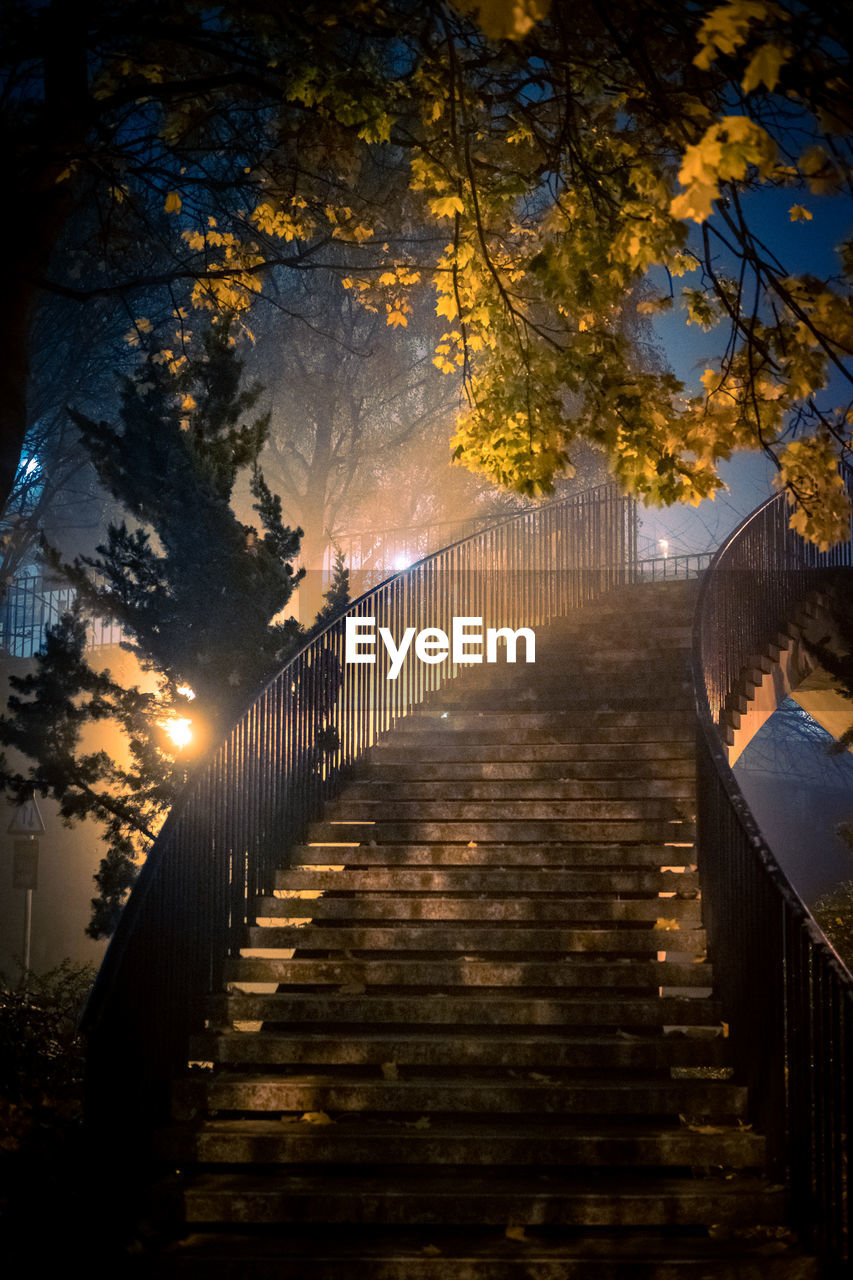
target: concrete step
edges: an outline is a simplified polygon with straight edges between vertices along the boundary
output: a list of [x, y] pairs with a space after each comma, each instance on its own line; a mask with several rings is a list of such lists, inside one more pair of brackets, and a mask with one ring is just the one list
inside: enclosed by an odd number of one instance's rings
[[530, 893], [567, 895], [606, 894], [610, 896], [669, 893], [694, 894], [699, 891], [698, 873], [655, 870], [615, 871], [611, 869], [579, 871], [560, 868], [496, 867], [486, 866], [469, 868], [414, 867], [362, 869], [345, 866], [337, 872], [317, 869], [277, 871], [274, 881], [275, 890], [285, 892], [357, 892], [361, 894], [390, 893], [463, 893], [524, 895]]
[[361, 843], [367, 840], [380, 844], [463, 843], [482, 843], [537, 844], [557, 842], [589, 844], [593, 842], [610, 843], [692, 843], [695, 838], [695, 823], [675, 816], [659, 818], [629, 817], [619, 820], [557, 816], [543, 820], [530, 816], [526, 818], [517, 815], [504, 821], [479, 819], [468, 817], [442, 821], [413, 820], [409, 821], [329, 820], [309, 825], [307, 836], [310, 843]]
[[544, 953], [554, 957], [579, 952], [618, 956], [655, 954], [665, 951], [704, 958], [706, 946], [705, 930], [629, 927], [620, 928], [540, 926], [491, 926], [475, 927], [466, 921], [457, 926], [445, 921], [397, 926], [310, 925], [298, 926], [256, 926], [248, 930], [247, 946], [253, 949], [294, 949], [339, 952], [446, 952], [463, 954]]
[[[691, 842], [648, 844], [563, 842], [547, 844], [510, 844], [494, 842], [419, 844], [378, 843], [371, 839], [371, 828], [366, 828], [355, 841], [341, 842], [336, 831], [331, 840], [294, 846], [292, 855], [295, 868], [346, 864], [348, 870], [358, 867], [498, 868], [523, 875], [525, 869], [560, 869], [561, 873], [595, 870], [600, 873], [630, 873], [632, 868], [655, 869], [655, 875], [661, 867], [689, 867], [695, 863], [695, 850]], [[275, 873], [279, 876], [293, 875], [294, 869]]]
[[446, 734], [406, 733], [404, 737], [384, 735], [366, 754], [359, 768], [370, 769], [374, 763], [381, 765], [398, 762], [402, 764], [435, 763], [444, 767], [452, 763], [508, 763], [571, 762], [680, 760], [692, 762], [695, 769], [695, 734], [665, 735], [644, 741], [631, 741], [627, 752], [625, 742], [618, 737], [612, 740], [567, 741], [549, 737], [527, 740], [514, 735], [508, 741], [506, 734], [489, 741], [476, 741], [472, 738]]
[[516, 1166], [610, 1168], [630, 1166], [649, 1169], [724, 1166], [729, 1169], [758, 1169], [765, 1159], [765, 1139], [746, 1129], [707, 1126], [717, 1131], [706, 1135], [684, 1126], [619, 1125], [590, 1127], [549, 1117], [545, 1125], [511, 1119], [503, 1124], [471, 1117], [451, 1123], [438, 1119], [427, 1128], [415, 1129], [397, 1122], [356, 1119], [356, 1123], [315, 1125], [309, 1122], [256, 1119], [208, 1120], [199, 1128], [173, 1128], [160, 1135], [158, 1146], [161, 1157], [175, 1163], [238, 1164], [288, 1164]]
[[622, 1031], [564, 1035], [551, 1029], [524, 1029], [478, 1028], [475, 1034], [444, 1027], [428, 1029], [406, 1028], [405, 1032], [360, 1027], [332, 1030], [298, 1028], [291, 1030], [254, 1032], [229, 1030], [207, 1031], [192, 1038], [192, 1060], [229, 1066], [380, 1067], [392, 1063], [401, 1069], [449, 1068], [537, 1071], [546, 1077], [552, 1072], [594, 1070], [611, 1073], [624, 1070], [667, 1071], [673, 1069], [722, 1070], [730, 1066], [730, 1044], [719, 1029], [710, 1034], [704, 1030], [626, 1033]]
[[381, 987], [439, 989], [456, 988], [559, 989], [591, 989], [602, 992], [615, 989], [710, 988], [714, 982], [711, 964], [664, 961], [628, 961], [620, 963], [573, 958], [558, 963], [529, 960], [514, 963], [461, 957], [454, 959], [358, 960], [283, 959], [278, 957], [242, 956], [226, 962], [225, 977], [229, 983], [273, 983], [301, 986]]
[[489, 821], [526, 822], [531, 819], [577, 821], [612, 821], [685, 818], [690, 807], [684, 800], [644, 796], [627, 799], [563, 799], [559, 798], [466, 800], [462, 799], [404, 799], [385, 797], [370, 799], [356, 799], [346, 796], [326, 806], [327, 823], [343, 821], [360, 822], [381, 817], [384, 824], [397, 821]]
[[669, 727], [671, 737], [680, 732], [685, 735], [695, 732], [693, 715], [687, 710], [670, 711], [661, 708], [655, 714], [643, 709], [639, 710], [612, 708], [591, 711], [553, 708], [542, 711], [508, 708], [505, 702], [502, 707], [472, 711], [463, 709], [451, 715], [438, 708], [425, 708], [405, 718], [395, 732], [395, 737], [403, 737], [414, 732], [466, 733], [535, 730], [544, 730], [550, 733], [636, 733], [649, 732], [649, 741], [655, 741], [661, 730]]
[[257, 1021], [279, 1024], [391, 1024], [410, 1027], [446, 1026], [581, 1027], [642, 1027], [689, 1026], [720, 1027], [723, 1012], [717, 1001], [706, 998], [688, 997], [622, 998], [609, 992], [606, 998], [556, 997], [530, 997], [524, 992], [508, 994], [442, 995], [414, 998], [409, 993], [398, 996], [367, 992], [363, 994], [290, 993], [286, 992], [211, 996], [207, 1005], [209, 1017], [218, 1025]]
[[689, 776], [682, 779], [662, 779], [656, 778], [575, 780], [566, 778], [496, 779], [479, 780], [448, 778], [439, 780], [417, 779], [374, 778], [348, 784], [341, 792], [335, 809], [345, 808], [351, 801], [382, 803], [404, 801], [408, 803], [420, 800], [443, 802], [459, 799], [499, 801], [505, 803], [517, 800], [586, 800], [681, 799], [695, 796], [695, 780]]
[[802, 1255], [774, 1229], [727, 1239], [727, 1228], [716, 1231], [713, 1238], [699, 1231], [670, 1233], [599, 1228], [589, 1234], [560, 1228], [531, 1228], [508, 1238], [503, 1228], [444, 1228], [431, 1224], [418, 1228], [386, 1228], [379, 1234], [373, 1225], [349, 1228], [338, 1225], [333, 1232], [318, 1233], [315, 1226], [288, 1225], [283, 1232], [270, 1227], [269, 1233], [191, 1233], [148, 1262], [150, 1280], [352, 1280], [818, 1280], [817, 1262]]
[[490, 898], [475, 894], [454, 898], [437, 892], [402, 899], [391, 895], [362, 893], [351, 897], [295, 898], [261, 898], [257, 906], [258, 919], [288, 920], [309, 918], [321, 922], [336, 920], [351, 921], [415, 922], [420, 921], [471, 921], [508, 923], [649, 922], [652, 928], [657, 920], [678, 921], [678, 927], [701, 928], [701, 906], [697, 900], [652, 897], [616, 900], [550, 896]]
[[784, 1222], [788, 1204], [786, 1192], [757, 1178], [713, 1179], [620, 1179], [598, 1186], [588, 1178], [552, 1177], [532, 1180], [526, 1171], [521, 1177], [489, 1178], [467, 1172], [425, 1178], [416, 1170], [408, 1177], [396, 1169], [392, 1177], [359, 1177], [329, 1174], [242, 1177], [231, 1173], [205, 1174], [189, 1180], [173, 1179], [168, 1189], [182, 1207], [184, 1221], [194, 1223], [227, 1222], [264, 1224], [297, 1223], [454, 1224], [547, 1226], [610, 1227], [637, 1221], [647, 1227], [708, 1225], [751, 1226]]
[[351, 785], [398, 785], [408, 780], [423, 782], [443, 780], [453, 784], [478, 780], [518, 782], [529, 780], [556, 781], [563, 783], [586, 781], [598, 782], [687, 780], [695, 783], [695, 760], [686, 748], [681, 758], [650, 760], [631, 757], [582, 761], [573, 759], [559, 760], [482, 761], [457, 759], [430, 761], [403, 757], [375, 759], [370, 767], [362, 765], [356, 770], [356, 781]]
[[208, 1112], [313, 1113], [339, 1114], [366, 1113], [384, 1117], [392, 1113], [410, 1116], [496, 1113], [543, 1116], [676, 1116], [683, 1114], [699, 1119], [732, 1122], [745, 1115], [746, 1089], [727, 1082], [696, 1080], [645, 1080], [641, 1077], [587, 1080], [564, 1077], [555, 1084], [525, 1079], [460, 1079], [444, 1076], [414, 1079], [369, 1079], [330, 1074], [311, 1074], [300, 1077], [254, 1072], [215, 1076], [208, 1082], [199, 1076], [177, 1082], [173, 1096], [173, 1119], [187, 1122]]

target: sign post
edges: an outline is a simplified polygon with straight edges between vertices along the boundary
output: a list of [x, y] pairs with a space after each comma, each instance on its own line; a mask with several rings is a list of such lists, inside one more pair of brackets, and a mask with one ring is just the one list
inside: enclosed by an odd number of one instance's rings
[[7, 829], [8, 834], [15, 836], [13, 847], [13, 888], [24, 889], [26, 893], [24, 915], [22, 988], [27, 991], [31, 960], [32, 918], [32, 895], [37, 886], [38, 872], [39, 836], [45, 832], [45, 826], [34, 796], [31, 796], [16, 812]]

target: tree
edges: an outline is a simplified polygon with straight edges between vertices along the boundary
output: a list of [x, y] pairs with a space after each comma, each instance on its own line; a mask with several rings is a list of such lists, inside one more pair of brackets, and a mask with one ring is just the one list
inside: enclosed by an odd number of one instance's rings
[[[453, 439], [457, 458], [526, 493], [547, 491], [581, 439], [602, 447], [622, 483], [655, 502], [699, 501], [719, 490], [718, 464], [737, 448], [764, 448], [773, 458], [792, 502], [792, 524], [822, 546], [847, 536], [850, 510], [836, 466], [850, 449], [853, 247], [842, 235], [837, 267], [804, 269], [796, 263], [823, 241], [821, 198], [850, 193], [851, 76], [848, 46], [849, 6], [744, 0], [674, 5], [663, 0], [555, 0], [473, 0], [303, 5], [165, 3], [55, 0], [36, 17], [23, 1], [11, 5], [4, 165], [22, 253], [5, 315], [15, 333], [0, 354], [0, 406], [19, 422], [25, 329], [40, 289], [80, 299], [156, 288], [218, 311], [250, 306], [272, 266], [331, 268], [393, 328], [408, 325], [415, 295], [430, 287], [446, 326], [434, 353], [441, 368], [462, 372], [468, 402]], [[685, 324], [717, 329], [700, 384], [684, 387], [670, 372], [643, 367], [621, 320], [627, 301], [644, 278], [656, 285], [646, 311], [683, 306]], [[790, 223], [806, 252], [768, 231], [766, 198], [786, 189]], [[73, 255], [53, 253], [72, 216], [86, 232]]]
[[340, 548], [335, 548], [335, 556], [332, 579], [329, 587], [324, 594], [325, 603], [317, 615], [312, 632], [316, 634], [323, 630], [346, 610], [350, 602], [350, 593], [349, 572], [346, 566], [344, 554]]
[[[102, 825], [108, 848], [98, 879], [101, 891], [90, 930], [94, 937], [110, 932], [139, 863], [185, 778], [186, 759], [180, 748], [191, 723], [197, 745], [218, 740], [238, 711], [297, 644], [298, 626], [277, 620], [299, 579], [290, 562], [298, 552], [299, 532], [283, 526], [279, 499], [271, 493], [257, 464], [269, 424], [265, 417], [243, 422], [259, 392], [241, 388], [241, 366], [226, 325], [213, 326], [178, 370], [155, 351], [123, 385], [119, 426], [74, 414], [77, 427], [101, 482], [126, 514], [121, 523], [111, 524], [97, 554], [64, 565], [58, 552], [47, 550], [48, 559], [76, 588], [77, 608], [48, 631], [46, 644], [29, 676], [13, 677], [8, 716], [0, 720], [0, 740], [34, 761], [25, 773], [7, 769], [4, 782], [19, 801], [34, 790], [53, 797], [68, 822], [91, 816]], [[84, 609], [119, 623], [149, 687], [129, 686], [106, 671], [95, 671], [86, 659]], [[229, 503], [237, 477], [248, 469], [257, 519], [251, 526], [238, 520]], [[104, 749], [104, 725], [118, 726], [124, 749]]]

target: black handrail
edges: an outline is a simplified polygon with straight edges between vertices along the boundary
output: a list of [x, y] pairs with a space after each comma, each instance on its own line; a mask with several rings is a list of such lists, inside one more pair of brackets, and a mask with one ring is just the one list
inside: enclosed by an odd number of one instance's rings
[[717, 988], [729, 1021], [738, 1077], [749, 1086], [753, 1122], [766, 1135], [771, 1170], [790, 1186], [792, 1223], [801, 1237], [829, 1266], [849, 1266], [853, 1235], [853, 980], [784, 874], [753, 817], [730, 768], [721, 737], [727, 698], [767, 644], [776, 642], [807, 597], [833, 573], [853, 567], [853, 544], [846, 543], [824, 554], [790, 530], [785, 495], [780, 493], [746, 519], [717, 553], [701, 585], [695, 614], [693, 657], [699, 728], [697, 768], [699, 859], [704, 914]]
[[[274, 873], [346, 771], [381, 735], [460, 669], [454, 664], [429, 665], [409, 657], [395, 680], [388, 679], [388, 660], [377, 636], [384, 625], [398, 641], [407, 627], [439, 627], [450, 635], [453, 616], [481, 617], [483, 627], [540, 625], [630, 577], [636, 557], [636, 504], [610, 484], [510, 517], [419, 562], [368, 592], [296, 655], [261, 692], [187, 788], [152, 847], [105, 958], [82, 1024], [89, 1040], [87, 1106], [91, 1123], [108, 1125], [120, 1109], [124, 1124], [136, 1120], [136, 1136], [124, 1129], [122, 1143], [127, 1153], [143, 1151], [151, 1123], [164, 1113], [169, 1082], [186, 1064], [190, 1034], [203, 1026], [205, 996], [222, 987], [225, 959], [245, 944], [245, 930], [258, 896], [272, 892]], [[347, 619], [374, 619], [375, 664], [346, 662]], [[131, 1096], [135, 1103], [130, 1115], [120, 1103]]]

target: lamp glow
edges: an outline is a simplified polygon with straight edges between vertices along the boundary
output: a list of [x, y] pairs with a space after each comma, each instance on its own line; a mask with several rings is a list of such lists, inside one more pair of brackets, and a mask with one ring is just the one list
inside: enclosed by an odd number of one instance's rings
[[168, 735], [176, 746], [180, 748], [187, 746], [192, 738], [192, 732], [191, 721], [187, 718], [177, 718], [167, 722], [163, 727]]

